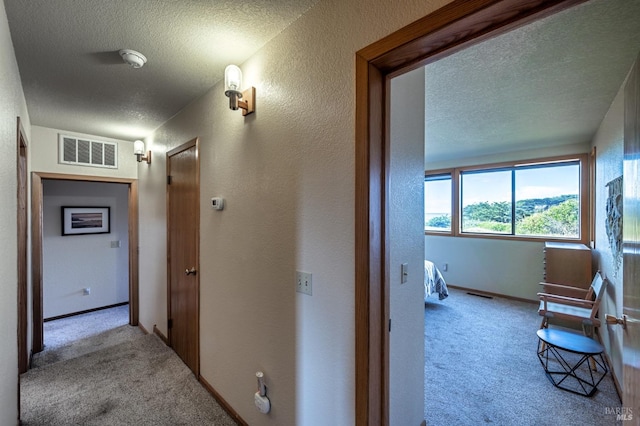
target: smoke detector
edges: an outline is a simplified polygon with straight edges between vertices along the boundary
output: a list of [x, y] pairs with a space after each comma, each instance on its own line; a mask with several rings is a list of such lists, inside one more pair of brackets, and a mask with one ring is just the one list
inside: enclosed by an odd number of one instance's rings
[[147, 59], [143, 54], [134, 50], [128, 49], [123, 49], [119, 51], [119, 53], [125, 63], [129, 64], [133, 68], [140, 68], [146, 63]]

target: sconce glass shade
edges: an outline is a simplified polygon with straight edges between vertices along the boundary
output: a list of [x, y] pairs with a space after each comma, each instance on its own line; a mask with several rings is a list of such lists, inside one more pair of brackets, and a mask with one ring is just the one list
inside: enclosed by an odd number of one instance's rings
[[235, 65], [228, 65], [225, 70], [225, 93], [228, 97], [230, 92], [240, 92], [242, 83], [242, 73], [239, 67]]
[[149, 151], [145, 152], [145, 145], [143, 141], [141, 140], [136, 140], [134, 143], [134, 154], [136, 157], [137, 162], [140, 162], [145, 161], [149, 164], [151, 164], [151, 151]]
[[137, 155], [144, 155], [145, 153], [145, 145], [143, 141], [141, 140], [136, 140], [134, 143], [134, 154]]
[[229, 108], [234, 111], [240, 109], [242, 110], [242, 115], [245, 116], [254, 112], [255, 98], [255, 88], [251, 87], [243, 92], [241, 88], [242, 86], [242, 73], [239, 67], [235, 65], [228, 65], [225, 69], [225, 94], [229, 99]]

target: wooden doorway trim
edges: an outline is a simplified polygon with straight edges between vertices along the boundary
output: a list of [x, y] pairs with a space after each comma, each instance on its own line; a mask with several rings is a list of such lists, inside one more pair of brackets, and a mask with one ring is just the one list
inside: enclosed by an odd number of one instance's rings
[[28, 315], [27, 311], [28, 301], [28, 278], [27, 274], [28, 266], [28, 213], [27, 209], [28, 203], [27, 183], [28, 177], [27, 150], [28, 142], [19, 116], [17, 119], [17, 244], [18, 256], [17, 260], [18, 278], [17, 287], [18, 305], [18, 372], [21, 374], [27, 371], [29, 358], [27, 346], [27, 333]]
[[356, 425], [386, 425], [388, 421], [388, 359], [389, 349], [387, 326], [389, 311], [388, 289], [384, 267], [389, 238], [386, 233], [387, 211], [388, 165], [384, 157], [388, 147], [389, 80], [393, 77], [417, 68], [472, 45], [585, 1], [581, 0], [456, 0], [356, 53], [356, 140], [355, 261], [356, 383]]
[[41, 352], [44, 348], [43, 319], [43, 188], [42, 179], [127, 184], [129, 188], [128, 197], [128, 220], [129, 260], [129, 325], [138, 326], [139, 308], [138, 281], [138, 192], [136, 179], [103, 177], [37, 172], [32, 172], [32, 191], [31, 204], [32, 214], [31, 228], [32, 232], [32, 289], [33, 353]]

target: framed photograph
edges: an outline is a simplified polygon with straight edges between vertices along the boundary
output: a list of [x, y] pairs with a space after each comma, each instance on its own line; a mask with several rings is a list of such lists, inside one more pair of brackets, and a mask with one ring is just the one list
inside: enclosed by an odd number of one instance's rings
[[74, 207], [62, 206], [62, 236], [73, 235], [95, 234], [110, 233], [110, 207]]

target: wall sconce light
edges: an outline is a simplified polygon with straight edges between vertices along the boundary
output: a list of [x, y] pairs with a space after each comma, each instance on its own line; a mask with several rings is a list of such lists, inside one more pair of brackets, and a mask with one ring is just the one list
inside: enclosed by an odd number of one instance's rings
[[146, 161], [149, 165], [151, 162], [151, 152], [150, 150], [146, 152], [147, 156], [144, 156], [145, 152], [145, 145], [143, 141], [141, 140], [136, 140], [134, 143], [134, 153], [138, 162]]
[[245, 116], [254, 112], [255, 96], [255, 88], [251, 87], [241, 93], [242, 79], [242, 73], [239, 67], [232, 65], [228, 65], [225, 70], [225, 94], [229, 99], [229, 106], [231, 110], [235, 110], [242, 109], [242, 115]]

